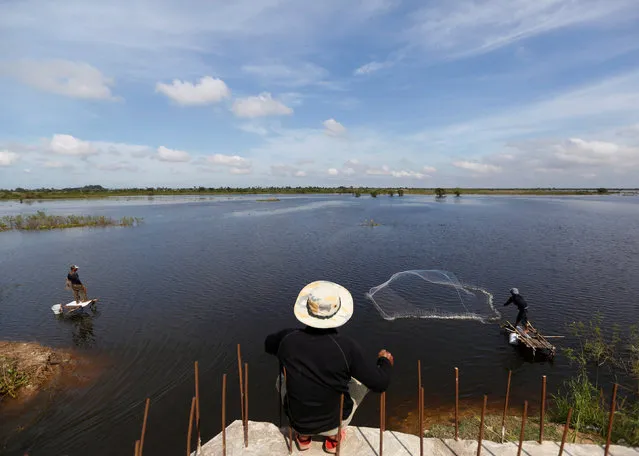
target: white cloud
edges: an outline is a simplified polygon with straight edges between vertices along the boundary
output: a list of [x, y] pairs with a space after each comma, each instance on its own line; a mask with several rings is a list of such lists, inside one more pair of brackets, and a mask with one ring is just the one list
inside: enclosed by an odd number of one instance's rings
[[187, 152], [179, 150], [170, 149], [163, 146], [159, 146], [157, 150], [157, 156], [158, 160], [168, 162], [187, 162], [190, 160], [190, 156]]
[[424, 166], [422, 169], [423, 172], [428, 174], [430, 173], [434, 173], [438, 170], [434, 167], [430, 166]]
[[333, 176], [337, 176], [339, 173], [339, 171], [335, 168], [331, 168], [327, 170], [328, 175]]
[[116, 99], [112, 96], [110, 87], [113, 86], [113, 79], [105, 77], [98, 69], [86, 63], [63, 60], [22, 60], [13, 62], [7, 61], [0, 64], [0, 75], [6, 74], [31, 87], [47, 92], [74, 98], [87, 99]]
[[239, 117], [251, 118], [267, 116], [272, 116], [289, 115], [293, 113], [293, 109], [285, 105], [280, 101], [273, 99], [270, 93], [264, 92], [257, 96], [242, 98], [236, 100], [231, 108], [234, 114]]
[[307, 175], [307, 173], [306, 172], [302, 170], [299, 170], [294, 173], [294, 177], [306, 177]]
[[245, 158], [237, 155], [213, 154], [215, 155], [209, 156], [206, 159], [209, 164], [223, 166], [232, 167], [238, 169], [246, 169], [251, 167], [251, 162]]
[[231, 93], [227, 85], [221, 79], [208, 76], [204, 76], [197, 83], [193, 83], [176, 79], [170, 84], [158, 82], [156, 85], [156, 91], [163, 94], [175, 102], [181, 105], [201, 105], [217, 103], [226, 98], [230, 97]]
[[18, 154], [11, 152], [7, 150], [2, 150], [4, 151], [0, 151], [0, 166], [9, 166], [15, 163], [19, 158]]
[[369, 167], [364, 164], [365, 174], [372, 176], [388, 176], [398, 178], [425, 179], [423, 178], [429, 177], [425, 174], [417, 171], [409, 170], [395, 170], [391, 169], [388, 165], [384, 165], [379, 168], [373, 167]]
[[496, 165], [489, 164], [470, 161], [453, 161], [453, 166], [463, 169], [480, 173], [493, 173], [501, 171], [501, 167]]
[[238, 126], [239, 129], [248, 133], [256, 134], [257, 135], [264, 136], [268, 135], [269, 132], [265, 127], [257, 125], [249, 124], [245, 124]]
[[233, 167], [230, 169], [230, 173], [236, 175], [240, 175], [251, 174], [252, 172], [252, 170], [249, 166], [249, 168], [241, 168]]
[[30, 168], [26, 168], [22, 170], [24, 171], [23, 172], [27, 174], [30, 174], [32, 172]]
[[62, 168], [66, 167], [65, 163], [58, 161], [48, 161], [44, 163], [44, 167], [47, 168], [53, 169]]
[[62, 155], [79, 156], [84, 157], [95, 154], [98, 152], [94, 145], [88, 141], [84, 141], [67, 134], [55, 134], [49, 142], [49, 148], [51, 152]]
[[325, 128], [325, 133], [331, 136], [340, 136], [345, 134], [347, 130], [341, 123], [332, 118], [324, 121], [323, 124]]
[[533, 36], [564, 28], [605, 23], [609, 24], [631, 19], [639, 15], [639, 11], [634, 0], [576, 0], [572, 1], [558, 0], [533, 1], [525, 0], [494, 0], [490, 1], [470, 0], [461, 0], [453, 2], [435, 2], [422, 8], [412, 15], [413, 25], [406, 30], [405, 38], [412, 43], [417, 44], [432, 52], [439, 52], [451, 57], [460, 57], [485, 53]]
[[282, 85], [289, 87], [299, 87], [320, 84], [328, 75], [328, 70], [309, 62], [302, 62], [292, 65], [287, 65], [280, 63], [274, 63], [243, 65], [242, 69], [244, 72], [257, 77], [262, 80], [271, 84]]
[[101, 164], [97, 165], [97, 169], [104, 171], [112, 171], [110, 172], [124, 171], [135, 172], [139, 170], [138, 167], [127, 162], [119, 162], [115, 163]]
[[405, 178], [422, 179], [426, 177], [426, 175], [425, 174], [413, 171], [402, 170], [400, 171], [391, 171], [391, 176], [398, 178]]
[[354, 71], [354, 75], [358, 76], [370, 74], [379, 70], [391, 67], [394, 63], [389, 61], [383, 62], [372, 61], [368, 63], [361, 66]]

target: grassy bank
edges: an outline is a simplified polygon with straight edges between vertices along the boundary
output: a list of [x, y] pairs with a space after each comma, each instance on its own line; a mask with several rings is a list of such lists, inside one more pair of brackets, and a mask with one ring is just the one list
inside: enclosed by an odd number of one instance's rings
[[397, 195], [401, 197], [405, 194], [430, 195], [438, 194], [441, 198], [446, 195], [564, 195], [598, 195], [611, 193], [638, 194], [638, 189], [609, 189], [601, 188], [597, 189], [553, 188], [460, 188], [394, 188], [341, 186], [335, 187], [246, 187], [242, 188], [228, 187], [202, 187], [178, 188], [156, 187], [112, 189], [105, 188], [99, 185], [92, 185], [78, 188], [54, 189], [50, 188], [28, 189], [21, 188], [0, 190], [0, 200], [16, 200], [21, 201], [55, 199], [99, 198], [137, 196], [176, 196], [199, 195], [231, 195], [254, 194], [351, 194], [357, 196]]
[[48, 215], [43, 211], [39, 211], [34, 214], [26, 215], [6, 216], [0, 217], [0, 231], [19, 230], [47, 230], [80, 227], [92, 227], [125, 226], [125, 227], [136, 226], [142, 222], [142, 218], [124, 217], [118, 219], [102, 216], [83, 216], [69, 215], [65, 216], [55, 215]]

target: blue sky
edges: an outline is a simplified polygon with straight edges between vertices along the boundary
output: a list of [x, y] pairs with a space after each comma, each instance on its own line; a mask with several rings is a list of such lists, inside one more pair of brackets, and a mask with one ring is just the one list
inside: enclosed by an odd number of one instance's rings
[[467, 0], [444, 1], [370, 0], [325, 0], [318, 2], [287, 0], [112, 0], [108, 2], [92, 0], [25, 0], [0, 2], [0, 188], [99, 184], [112, 187], [150, 186], [355, 185], [385, 186], [538, 187], [638, 187], [639, 177], [639, 5], [636, 0]]

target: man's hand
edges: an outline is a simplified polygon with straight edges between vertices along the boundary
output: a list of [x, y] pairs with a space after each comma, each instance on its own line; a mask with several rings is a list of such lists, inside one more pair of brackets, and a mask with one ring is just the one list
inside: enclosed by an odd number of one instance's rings
[[384, 357], [384, 358], [388, 359], [392, 367], [394, 364], [394, 359], [391, 353], [384, 349], [382, 349], [378, 354], [378, 358]]

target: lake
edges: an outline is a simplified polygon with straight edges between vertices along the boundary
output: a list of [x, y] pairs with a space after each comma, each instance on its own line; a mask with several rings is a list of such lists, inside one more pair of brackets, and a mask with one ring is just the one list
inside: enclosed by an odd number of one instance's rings
[[[263, 339], [272, 331], [297, 325], [291, 309], [297, 295], [306, 283], [321, 279], [338, 282], [350, 290], [355, 300], [355, 315], [342, 331], [356, 339], [373, 359], [380, 348], [388, 348], [395, 357], [394, 377], [386, 399], [391, 429], [416, 408], [416, 361], [422, 360], [426, 408], [448, 410], [453, 406], [454, 366], [460, 367], [460, 392], [463, 403], [476, 404], [488, 393], [490, 406], [498, 409], [502, 404], [508, 370], [513, 369], [512, 403], [515, 409], [527, 398], [536, 408], [541, 376], [547, 374], [550, 393], [573, 371], [560, 351], [554, 362], [529, 362], [508, 344], [497, 322], [421, 319], [384, 320], [366, 295], [370, 288], [383, 283], [400, 270], [429, 269], [452, 271], [462, 283], [489, 290], [504, 319], [515, 320], [516, 308], [503, 306], [511, 287], [518, 287], [529, 303], [530, 320], [547, 334], [565, 334], [568, 322], [587, 319], [599, 310], [607, 322], [627, 325], [639, 322], [639, 198], [634, 196], [568, 197], [449, 197], [440, 202], [430, 196], [378, 197], [344, 195], [280, 196], [280, 202], [256, 202], [265, 196], [229, 196], [132, 198], [0, 203], [0, 216], [46, 209], [47, 213], [144, 217], [143, 225], [133, 228], [70, 229], [61, 231], [0, 233], [0, 339], [34, 341], [54, 347], [73, 348], [100, 365], [97, 379], [34, 401], [28, 414], [13, 414], [0, 423], [0, 440], [7, 454], [106, 455], [131, 453], [140, 430], [145, 397], [152, 398], [144, 454], [169, 455], [184, 450], [193, 385], [193, 361], [199, 360], [203, 441], [220, 432], [221, 374], [228, 373], [228, 420], [239, 419], [236, 343], [240, 343], [250, 371], [250, 419], [278, 421], [274, 384], [278, 363], [263, 352]], [[63, 288], [69, 264], [75, 263], [91, 297], [100, 297], [96, 315], [73, 322], [56, 320], [50, 305], [71, 300], [71, 293]], [[378, 425], [377, 395], [368, 397], [352, 424]], [[361, 226], [371, 217], [381, 226]], [[556, 339], [559, 346], [569, 346], [571, 339]]]

